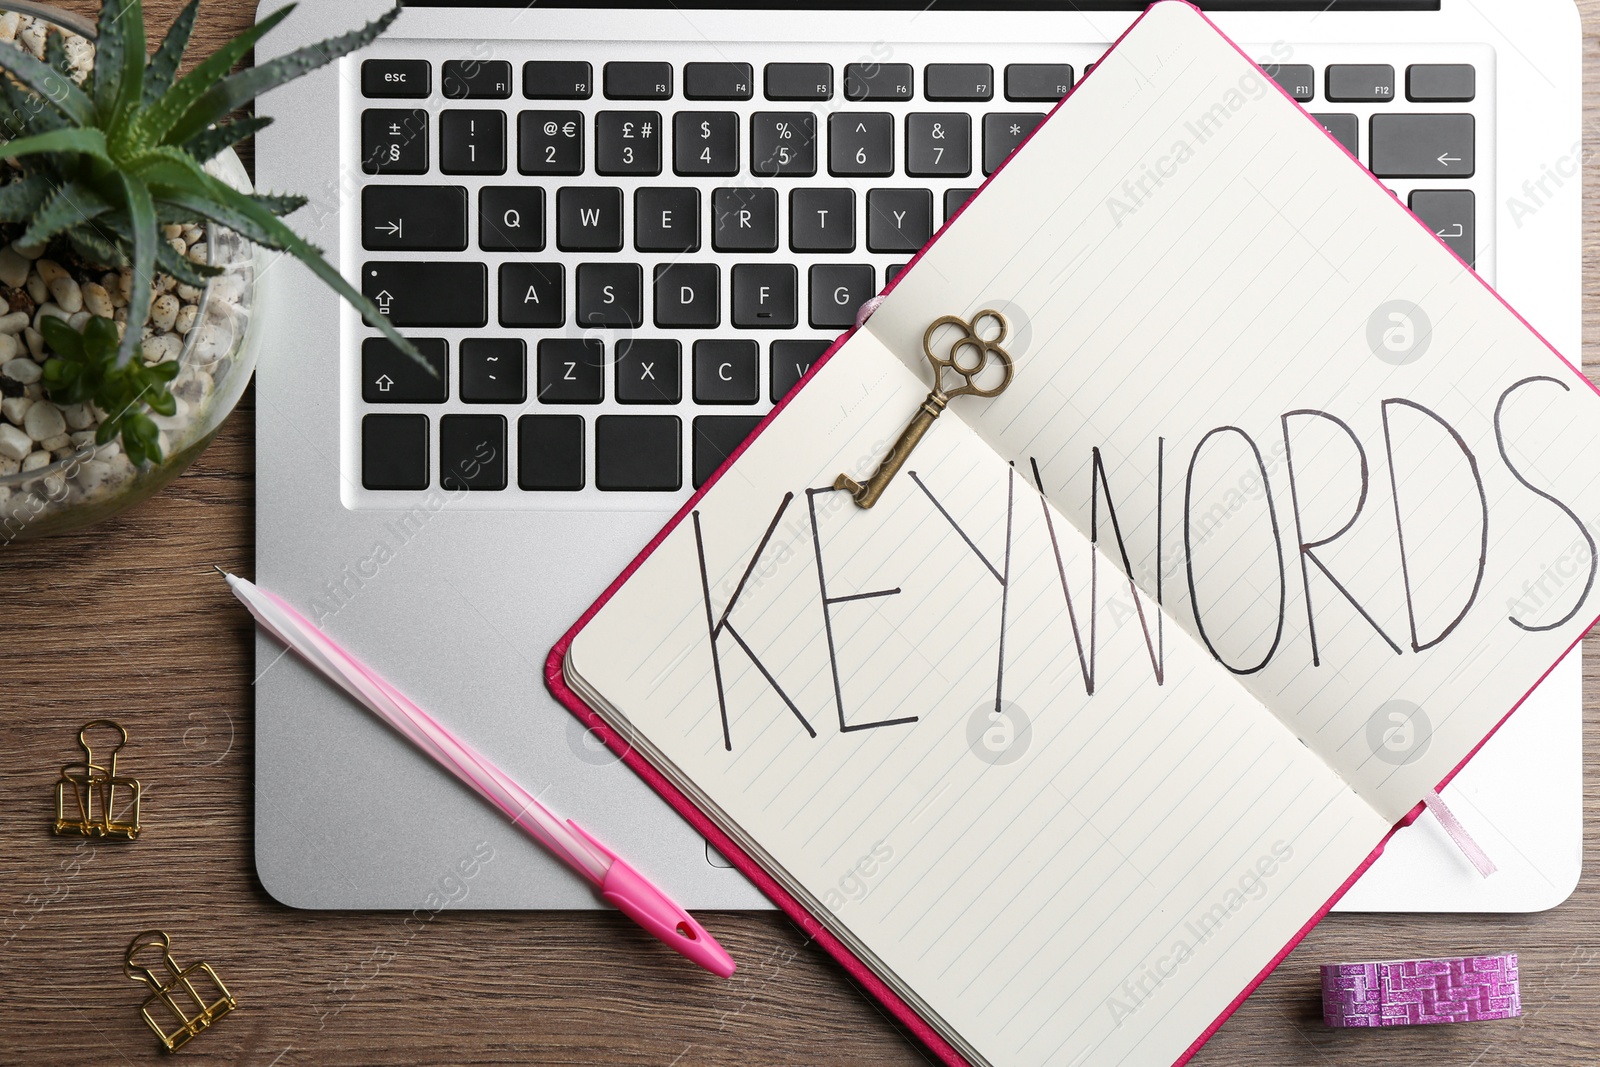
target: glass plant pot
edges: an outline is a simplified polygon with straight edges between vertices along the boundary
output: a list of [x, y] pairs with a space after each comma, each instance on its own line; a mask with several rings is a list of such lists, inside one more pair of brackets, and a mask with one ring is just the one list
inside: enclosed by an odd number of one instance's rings
[[[224, 269], [199, 292], [169, 286], [166, 313], [176, 301], [177, 311], [163, 341], [142, 350], [146, 358], [177, 359], [182, 368], [170, 388], [180, 403], [173, 417], [152, 416], [161, 429], [162, 461], [134, 466], [116, 441], [96, 445], [91, 436], [98, 417], [94, 409], [66, 408], [65, 445], [60, 432], [23, 447], [18, 433], [0, 434], [0, 543], [46, 536], [102, 521], [149, 497], [181, 473], [207, 447], [237, 403], [254, 371], [260, 336], [253, 319], [259, 263], [257, 247], [222, 226], [204, 224], [205, 261]], [[82, 21], [39, 4], [0, 4], [0, 21], [10, 11], [48, 20], [66, 33], [84, 36]], [[208, 173], [242, 191], [251, 191], [250, 177], [231, 148], [205, 165]], [[22, 405], [19, 383], [0, 373], [0, 389], [13, 404]], [[27, 420], [1, 419], [27, 434]], [[29, 349], [23, 345], [19, 359], [30, 361]], [[23, 387], [37, 397], [38, 382]], [[24, 447], [33, 449], [23, 458], [14, 455]]]

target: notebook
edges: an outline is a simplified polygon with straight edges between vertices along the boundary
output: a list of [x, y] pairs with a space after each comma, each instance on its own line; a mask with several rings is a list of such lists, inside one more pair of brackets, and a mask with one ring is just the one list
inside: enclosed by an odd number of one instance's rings
[[[866, 323], [843, 339], [551, 652], [548, 685], [948, 1063], [1172, 1065], [1189, 1057], [1528, 693], [1596, 619], [1593, 523], [1600, 510], [1600, 396], [1376, 181], [1195, 9], [1173, 0], [1154, 5], [907, 269]], [[933, 385], [923, 335], [944, 314], [974, 320], [984, 308], [1003, 314], [1016, 377], [996, 399], [954, 399], [871, 510], [833, 484], [869, 475]]]

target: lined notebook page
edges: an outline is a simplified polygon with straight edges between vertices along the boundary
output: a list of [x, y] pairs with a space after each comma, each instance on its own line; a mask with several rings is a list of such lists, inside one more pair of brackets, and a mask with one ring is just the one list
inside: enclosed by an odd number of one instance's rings
[[[1081, 532], [1112, 542], [1111, 500], [1140, 589], [1153, 601], [1159, 590], [1174, 618], [1390, 819], [1398, 819], [1460, 762], [1595, 618], [1593, 522], [1600, 517], [1600, 398], [1195, 11], [1174, 3], [1155, 7], [904, 277], [867, 326], [910, 365], [919, 362], [922, 330], [933, 315], [999, 306], [1013, 318], [1019, 373], [1006, 395], [962, 414], [1002, 456], [1040, 469], [1044, 490]], [[1494, 156], [1480, 131], [1479, 159]]]
[[1010, 1064], [1170, 1064], [1335, 891], [1380, 840], [1389, 826], [1226, 671], [1152, 612], [1143, 623], [1102, 624], [1095, 645], [1081, 650], [1070, 612], [1089, 613], [1087, 593], [1070, 610], [1063, 586], [1115, 596], [1117, 571], [1014, 470], [953, 416], [939, 420], [875, 509], [865, 512], [830, 487], [837, 472], [868, 473], [928, 388], [864, 331], [822, 369], [574, 640], [567, 673], [609, 720], [974, 1061]]

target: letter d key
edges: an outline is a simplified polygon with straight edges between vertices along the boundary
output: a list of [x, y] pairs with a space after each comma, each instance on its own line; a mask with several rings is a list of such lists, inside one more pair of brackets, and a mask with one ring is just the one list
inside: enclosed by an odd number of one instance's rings
[[[836, 479], [833, 488], [850, 492], [854, 501], [862, 508], [872, 507], [953, 397], [964, 395], [992, 398], [1004, 391], [1014, 378], [1014, 360], [1001, 344], [1008, 336], [1009, 324], [1000, 312], [986, 308], [969, 321], [953, 315], [942, 316], [925, 330], [923, 350], [933, 370], [934, 386], [870, 479], [864, 485], [841, 473]], [[961, 332], [951, 343], [945, 356], [936, 355], [932, 346], [934, 334], [945, 326], [954, 326]], [[943, 387], [943, 374], [946, 369], [953, 371], [965, 383], [947, 392]], [[978, 384], [978, 377], [991, 369], [999, 371], [1000, 381], [986, 388]], [[986, 320], [992, 320], [998, 327], [995, 337], [986, 339], [980, 332]]]

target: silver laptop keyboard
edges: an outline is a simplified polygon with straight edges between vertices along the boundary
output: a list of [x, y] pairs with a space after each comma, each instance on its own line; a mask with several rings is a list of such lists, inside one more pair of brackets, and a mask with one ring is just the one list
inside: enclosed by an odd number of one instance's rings
[[[359, 63], [360, 287], [416, 344], [438, 373], [429, 376], [369, 327], [359, 341], [359, 396], [353, 407], [362, 500], [380, 507], [433, 487], [470, 490], [510, 506], [559, 506], [561, 502], [673, 504], [704, 481], [912, 255], [1023, 140], [1086, 68], [1058, 62], [802, 62], [718, 61], [437, 59], [376, 55]], [[1493, 201], [1475, 154], [1483, 150], [1483, 62], [1272, 64], [1263, 68], [1471, 265], [1484, 241], [1477, 200]]]

